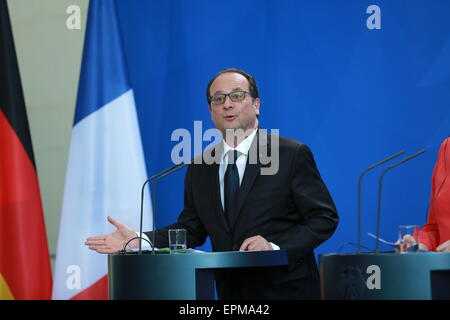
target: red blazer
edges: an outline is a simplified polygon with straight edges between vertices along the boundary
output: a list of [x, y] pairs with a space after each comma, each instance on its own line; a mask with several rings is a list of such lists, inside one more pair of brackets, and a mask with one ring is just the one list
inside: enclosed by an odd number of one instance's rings
[[438, 156], [438, 159], [435, 165], [432, 178], [432, 190], [431, 194], [429, 214], [427, 222], [419, 233], [419, 242], [425, 244], [430, 250], [435, 251], [437, 246], [450, 239], [450, 177], [446, 178], [450, 173], [450, 138], [447, 138], [441, 145]]

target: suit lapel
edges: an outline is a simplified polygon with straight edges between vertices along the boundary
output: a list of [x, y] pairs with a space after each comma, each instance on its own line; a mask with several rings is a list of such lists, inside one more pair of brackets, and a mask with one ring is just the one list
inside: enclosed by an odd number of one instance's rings
[[240, 212], [244, 203], [247, 198], [250, 191], [260, 171], [260, 163], [255, 164], [251, 164], [247, 163], [242, 183], [239, 189], [238, 194], [236, 206], [236, 211], [237, 217], [236, 222], [239, 217]]
[[[238, 220], [241, 212], [242, 207], [246, 200], [250, 191], [254, 184], [256, 179], [260, 173], [261, 165], [262, 167], [260, 160], [263, 155], [267, 155], [268, 144], [264, 142], [261, 146], [259, 142], [260, 136], [260, 130], [258, 130], [249, 150], [249, 154], [247, 158], [247, 162], [245, 171], [243, 179], [240, 187], [238, 193], [238, 199], [236, 205], [236, 211], [237, 217], [236, 221]], [[252, 154], [258, 157], [252, 157]]]

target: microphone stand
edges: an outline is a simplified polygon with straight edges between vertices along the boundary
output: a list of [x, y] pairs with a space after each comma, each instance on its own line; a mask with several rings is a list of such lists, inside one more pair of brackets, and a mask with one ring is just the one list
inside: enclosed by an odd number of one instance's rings
[[377, 231], [376, 236], [377, 238], [376, 243], [376, 247], [375, 252], [379, 254], [379, 243], [380, 231], [381, 209], [381, 204], [382, 186], [383, 178], [386, 173], [392, 169], [428, 151], [424, 149], [406, 158], [405, 158], [398, 162], [388, 167], [381, 173], [379, 181], [378, 190], [378, 199], [377, 220]]
[[361, 191], [362, 179], [365, 174], [369, 171], [375, 168], [396, 157], [404, 153], [405, 153], [405, 151], [401, 151], [397, 153], [373, 165], [365, 169], [360, 175], [358, 181], [358, 207], [357, 211], [358, 221], [358, 233], [357, 250], [357, 254], [360, 254], [361, 250]]
[[153, 217], [153, 222], [152, 243], [152, 254], [156, 253], [155, 252], [154, 250], [155, 236], [155, 230], [156, 224], [155, 226], [156, 214], [156, 195], [157, 185], [160, 180], [168, 175], [180, 170], [188, 165], [187, 163], [181, 163], [166, 172], [157, 177], [153, 185], [152, 207]]
[[[185, 166], [187, 164], [180, 163], [176, 165], [175, 165], [156, 174], [147, 179], [144, 183], [141, 190], [141, 196], [140, 217], [140, 221], [139, 238], [139, 250], [139, 254], [143, 253], [142, 252], [142, 243], [141, 239], [143, 239], [142, 237], [143, 221], [143, 211], [144, 193], [144, 189], [147, 183], [163, 175], [167, 175], [169, 173], [173, 170], [181, 166]], [[154, 243], [155, 242], [151, 243], [152, 251], [153, 253], [154, 251]], [[153, 214], [153, 230], [155, 226], [155, 220]], [[155, 209], [153, 208], [152, 212]]]

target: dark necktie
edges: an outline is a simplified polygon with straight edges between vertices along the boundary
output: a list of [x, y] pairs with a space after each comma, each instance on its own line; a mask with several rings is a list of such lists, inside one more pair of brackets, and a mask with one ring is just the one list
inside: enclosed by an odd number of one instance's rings
[[236, 160], [238, 156], [238, 151], [234, 150], [235, 151], [231, 150], [227, 153], [228, 157], [228, 163], [224, 179], [224, 208], [226, 217], [229, 225], [232, 230], [234, 229], [234, 225], [237, 217], [236, 209], [236, 205], [237, 195], [239, 187], [239, 177], [238, 170], [236, 164]]

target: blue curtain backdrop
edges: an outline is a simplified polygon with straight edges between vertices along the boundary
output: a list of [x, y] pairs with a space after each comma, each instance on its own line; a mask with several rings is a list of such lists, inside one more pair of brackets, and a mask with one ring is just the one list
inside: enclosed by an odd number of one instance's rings
[[[281, 135], [297, 139], [311, 146], [319, 169], [336, 203], [341, 218], [337, 233], [317, 249], [315, 253], [353, 252], [357, 249], [350, 245], [340, 247], [347, 242], [357, 242], [357, 181], [359, 173], [366, 167], [403, 149], [409, 155], [423, 148], [429, 149], [427, 153], [389, 172], [385, 177], [383, 195], [381, 237], [396, 241], [398, 224], [425, 224], [430, 192], [432, 171], [440, 144], [450, 133], [450, 2], [434, 0], [316, 1], [233, 0], [229, 1], [195, 0], [152, 1], [134, 0], [118, 0], [117, 4], [131, 81], [135, 96], [149, 175], [171, 166], [171, 150], [178, 143], [170, 141], [171, 133], [178, 128], [185, 128], [193, 133], [194, 121], [203, 121], [203, 130], [213, 127], [205, 98], [205, 87], [212, 76], [222, 69], [230, 67], [242, 68], [254, 75], [259, 85], [261, 100], [260, 126], [268, 129], [279, 128]], [[183, 170], [162, 181], [158, 188], [157, 226], [162, 227], [174, 221], [183, 207]], [[368, 173], [363, 182], [363, 197], [362, 244], [373, 249], [376, 243], [365, 234], [376, 230], [377, 184], [381, 168]], [[366, 25], [368, 7], [374, 4], [381, 8], [381, 30], [369, 30]], [[382, 244], [381, 250], [391, 250]], [[210, 250], [208, 243], [202, 249]]]

